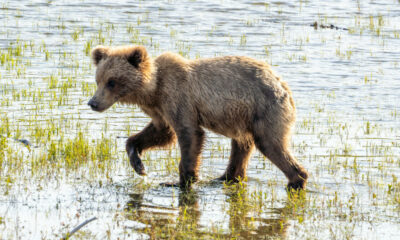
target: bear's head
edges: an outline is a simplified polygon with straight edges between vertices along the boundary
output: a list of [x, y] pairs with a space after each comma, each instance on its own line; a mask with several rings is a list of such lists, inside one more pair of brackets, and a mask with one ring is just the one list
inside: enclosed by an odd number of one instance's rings
[[93, 61], [97, 68], [96, 71], [96, 77], [97, 89], [94, 95], [88, 103], [92, 110], [101, 112], [112, 106], [115, 102], [130, 103], [136, 103], [138, 98], [144, 95], [150, 84], [152, 72], [152, 62], [146, 50], [143, 46], [135, 46], [113, 47], [97, 46], [91, 53]]

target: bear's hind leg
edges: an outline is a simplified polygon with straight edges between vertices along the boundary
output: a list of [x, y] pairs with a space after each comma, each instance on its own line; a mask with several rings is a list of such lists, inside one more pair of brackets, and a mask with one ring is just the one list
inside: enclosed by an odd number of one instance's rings
[[278, 167], [285, 175], [288, 178], [289, 182], [287, 186], [288, 189], [305, 189], [306, 184], [308, 176], [307, 172], [297, 161], [292, 155], [290, 151], [287, 146], [285, 146], [283, 142], [279, 143], [274, 142], [265, 136], [255, 136], [255, 143], [258, 149]]
[[222, 176], [218, 178], [218, 180], [230, 182], [236, 182], [242, 180], [246, 177], [246, 171], [249, 159], [254, 148], [254, 144], [252, 141], [248, 141], [240, 142], [232, 138], [231, 143], [231, 153], [228, 166], [225, 172]]
[[168, 126], [156, 126], [152, 121], [140, 132], [133, 136], [129, 137], [126, 143], [126, 150], [130, 159], [130, 164], [139, 175], [146, 175], [145, 171], [144, 166], [140, 158], [141, 152], [150, 148], [159, 146], [160, 147], [168, 145], [174, 143], [176, 138], [174, 133], [172, 129]]

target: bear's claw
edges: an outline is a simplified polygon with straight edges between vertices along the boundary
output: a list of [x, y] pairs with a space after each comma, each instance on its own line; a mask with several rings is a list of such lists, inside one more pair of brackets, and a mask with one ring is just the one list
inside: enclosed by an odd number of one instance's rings
[[132, 149], [134, 150], [131, 150], [129, 155], [130, 161], [131, 166], [133, 167], [137, 174], [142, 175], [140, 176], [144, 176], [146, 175], [145, 168], [142, 162], [142, 161], [139, 156], [136, 149]]
[[180, 184], [177, 182], [164, 182], [159, 184], [161, 185], [159, 186], [166, 187], [180, 187]]
[[223, 174], [223, 175], [215, 179], [212, 180], [215, 182], [224, 182], [228, 184], [232, 184], [237, 183], [241, 181], [240, 179], [244, 179], [238, 176], [239, 177], [233, 177], [229, 175], [225, 174]]
[[306, 186], [306, 182], [304, 181], [297, 181], [299, 182], [292, 183], [288, 183], [287, 188], [286, 186], [287, 191], [296, 190], [294, 191], [301, 190], [305, 190]]

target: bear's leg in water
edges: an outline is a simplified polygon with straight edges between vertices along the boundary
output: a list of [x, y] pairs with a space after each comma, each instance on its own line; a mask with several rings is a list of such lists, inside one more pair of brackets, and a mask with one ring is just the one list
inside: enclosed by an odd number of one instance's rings
[[153, 147], [160, 147], [168, 145], [174, 143], [176, 138], [174, 131], [169, 126], [163, 125], [155, 125], [152, 121], [140, 132], [133, 136], [129, 137], [126, 143], [126, 150], [130, 159], [130, 162], [132, 166], [139, 175], [146, 175], [145, 171], [144, 166], [140, 158], [140, 154], [144, 151]]

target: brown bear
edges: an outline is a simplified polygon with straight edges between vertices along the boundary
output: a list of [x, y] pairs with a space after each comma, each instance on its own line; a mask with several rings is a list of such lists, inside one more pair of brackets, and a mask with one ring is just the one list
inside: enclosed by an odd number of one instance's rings
[[248, 161], [255, 146], [283, 172], [289, 180], [288, 189], [305, 189], [308, 172], [297, 162], [289, 149], [291, 128], [295, 120], [295, 106], [289, 86], [277, 76], [266, 63], [242, 56], [231, 56], [192, 60], [185, 59], [179, 55], [167, 52], [154, 59], [150, 58], [144, 46], [134, 46], [112, 47], [98, 46], [92, 52], [93, 62], [97, 66], [96, 75], [97, 89], [93, 97], [88, 103], [93, 110], [102, 112], [117, 102], [128, 104], [137, 104], [152, 120], [141, 132], [128, 138], [126, 148], [132, 166], [138, 174], [145, 175], [144, 167], [140, 158], [142, 152], [151, 148], [166, 146], [175, 142], [177, 137], [181, 152], [181, 160], [179, 166], [180, 179], [179, 186], [186, 188], [197, 180], [201, 153], [205, 136], [203, 127], [231, 138], [231, 153], [228, 167], [219, 180], [234, 181], [245, 178]]

